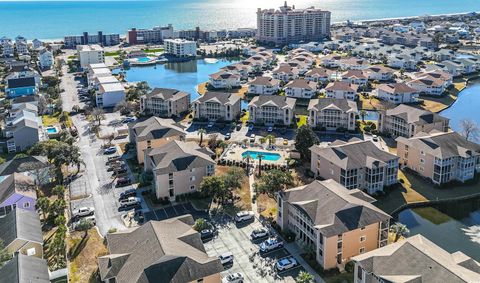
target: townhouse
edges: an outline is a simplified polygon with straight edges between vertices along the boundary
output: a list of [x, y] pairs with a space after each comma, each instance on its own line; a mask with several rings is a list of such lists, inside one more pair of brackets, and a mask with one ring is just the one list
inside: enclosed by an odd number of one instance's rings
[[410, 87], [416, 90], [420, 94], [436, 96], [441, 96], [445, 91], [448, 86], [448, 82], [442, 79], [431, 76], [425, 76], [408, 81], [407, 84]]
[[8, 213], [16, 208], [21, 208], [26, 210], [35, 211], [36, 207], [35, 208], [37, 198], [36, 191], [36, 187], [33, 178], [19, 173], [14, 173], [1, 179], [0, 184], [0, 217]]
[[357, 94], [358, 86], [358, 85], [347, 83], [349, 82], [336, 81], [328, 84], [325, 90], [326, 97], [329, 98], [341, 99], [356, 100], [358, 96]]
[[280, 89], [280, 80], [275, 79], [273, 78], [261, 76], [262, 77], [257, 77], [252, 81], [248, 83], [248, 93], [252, 94], [261, 95], [270, 95], [278, 93]]
[[159, 147], [173, 140], [184, 140], [186, 134], [183, 128], [170, 119], [164, 119], [156, 117], [151, 117], [143, 121], [138, 121], [128, 125], [130, 142], [136, 144], [137, 158], [138, 164], [143, 164], [144, 160], [144, 151], [147, 149]]
[[153, 183], [155, 192], [157, 199], [166, 199], [171, 201], [175, 201], [176, 196], [197, 192], [204, 177], [213, 175], [215, 171], [215, 161], [210, 157], [216, 155], [210, 149], [199, 147], [197, 143], [191, 142], [186, 142], [174, 140], [159, 147], [145, 150], [145, 159], [144, 168], [145, 172], [153, 172]]
[[431, 180], [435, 185], [441, 185], [453, 181], [465, 182], [474, 178], [476, 172], [480, 172], [480, 145], [467, 140], [462, 136], [455, 132], [439, 132], [434, 130], [429, 133], [419, 133], [411, 138], [399, 137], [396, 139], [397, 143], [397, 154], [400, 159], [400, 164]]
[[311, 67], [311, 63], [310, 65], [308, 62], [296, 60], [292, 60], [284, 63], [280, 63], [280, 66], [289, 66], [298, 70], [300, 75], [304, 75]]
[[305, 80], [324, 84], [335, 78], [335, 74], [336, 74], [334, 71], [323, 68], [314, 68], [305, 73]]
[[223, 89], [239, 87], [241, 86], [241, 76], [224, 70], [219, 71], [219, 72], [209, 75], [209, 86], [216, 89]]
[[249, 73], [251, 72], [251, 68], [248, 66], [238, 63], [236, 64], [228, 65], [220, 69], [230, 73], [239, 75], [241, 80], [247, 80], [248, 78]]
[[350, 84], [354, 84], [360, 86], [366, 86], [368, 82], [368, 78], [364, 73], [362, 70], [349, 70], [341, 74], [341, 80]]
[[224, 269], [218, 258], [208, 256], [201, 240], [199, 233], [193, 230], [194, 220], [190, 214], [161, 221], [150, 221], [139, 227], [126, 232], [108, 233], [106, 239], [109, 254], [98, 258], [99, 274], [103, 283], [114, 282], [120, 283], [135, 282], [151, 283], [156, 282], [192, 282], [221, 283], [221, 273]]
[[311, 98], [316, 95], [317, 89], [317, 85], [315, 82], [304, 80], [306, 79], [296, 79], [292, 81], [291, 81], [284, 86], [284, 90], [285, 94], [286, 95], [290, 97], [301, 98]]
[[278, 194], [277, 199], [278, 214], [277, 222], [283, 231], [291, 231], [296, 235], [295, 240], [299, 245], [309, 247], [315, 252], [316, 260], [326, 271], [337, 267], [344, 268], [345, 264], [353, 257], [387, 245], [390, 216], [371, 204], [376, 200], [357, 189], [348, 189], [335, 181], [331, 179], [322, 181], [316, 180], [307, 185], [287, 190]]
[[255, 96], [250, 102], [248, 106], [249, 110], [249, 122], [256, 124], [262, 124], [268, 126], [282, 125], [289, 126], [295, 122], [295, 107], [296, 99], [284, 96], [276, 96], [278, 95], [270, 96], [261, 95], [259, 96]]
[[155, 88], [144, 96], [140, 97], [140, 111], [145, 114], [150, 115], [166, 118], [167, 117], [180, 117], [184, 113], [188, 112], [190, 104], [190, 96], [188, 93], [174, 89], [162, 88]]
[[17, 254], [10, 260], [5, 263], [0, 269], [0, 278], [5, 279], [5, 282], [14, 283], [27, 283], [31, 282], [40, 283], [50, 283], [50, 275], [47, 264], [46, 260], [41, 259], [36, 257], [28, 256], [21, 254]]
[[389, 81], [393, 79], [394, 75], [394, 70], [388, 67], [386, 67], [381, 65], [377, 65], [371, 67], [364, 70], [364, 74], [368, 77], [369, 80], [382, 82], [383, 81]]
[[39, 117], [34, 113], [26, 111], [21, 111], [22, 115], [19, 116], [7, 121], [4, 130], [4, 135], [7, 140], [7, 148], [8, 152], [14, 152], [26, 150], [26, 149], [41, 141], [49, 139], [44, 131], [41, 117]]
[[241, 99], [238, 95], [231, 93], [211, 92], [207, 92], [196, 100], [192, 102], [194, 114], [194, 119], [203, 119], [211, 121], [231, 121], [239, 118], [241, 110]]
[[479, 263], [463, 253], [459, 251], [452, 253], [446, 251], [421, 235], [416, 235], [403, 240], [351, 258], [355, 262], [354, 275], [354, 283], [381, 282], [423, 282], [427, 283], [442, 282], [456, 282], [463, 283], [479, 282], [480, 278]]
[[311, 146], [311, 169], [315, 176], [324, 179], [332, 179], [340, 183], [348, 189], [358, 188], [365, 191], [370, 194], [382, 191], [385, 186], [390, 186], [397, 183], [397, 179], [399, 158], [391, 153], [381, 150], [372, 142], [354, 138], [347, 142], [338, 140], [327, 146], [322, 147], [317, 145]]
[[412, 137], [420, 132], [429, 132], [433, 130], [448, 132], [449, 126], [449, 119], [432, 112], [426, 110], [403, 104], [401, 104], [393, 108], [379, 112], [378, 124], [378, 128], [380, 132], [396, 137], [402, 136], [408, 138]]
[[387, 101], [394, 104], [410, 103], [414, 103], [418, 101], [419, 92], [415, 89], [411, 87], [404, 83], [390, 83], [386, 84], [381, 84], [376, 87], [378, 88], [374, 90], [374, 94], [380, 99]]
[[283, 82], [283, 83], [287, 83], [291, 80], [294, 80], [299, 78], [299, 76], [300, 72], [298, 68], [291, 67], [290, 65], [282, 65], [272, 71], [272, 74], [273, 78], [277, 79]]
[[333, 54], [329, 54], [319, 59], [320, 61], [320, 65], [329, 68], [336, 68], [340, 66], [340, 60], [343, 58], [339, 55]]
[[308, 122], [311, 127], [318, 128], [329, 131], [335, 131], [341, 129], [352, 131], [354, 131], [356, 127], [356, 115], [358, 112], [357, 105], [354, 101], [345, 99], [325, 98], [318, 99], [311, 99], [308, 106]]

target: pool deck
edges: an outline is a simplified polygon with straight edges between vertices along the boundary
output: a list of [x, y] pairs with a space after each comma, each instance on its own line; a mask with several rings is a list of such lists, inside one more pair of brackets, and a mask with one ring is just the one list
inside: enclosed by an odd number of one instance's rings
[[[244, 161], [242, 154], [247, 151], [251, 151], [262, 152], [269, 154], [276, 153], [280, 155], [280, 159], [273, 161], [262, 159], [262, 164], [277, 164], [286, 165], [286, 159], [288, 156], [288, 152], [285, 150], [267, 150], [262, 147], [256, 146], [244, 148], [239, 145], [233, 145], [229, 147], [223, 157], [225, 159], [237, 161]], [[258, 164], [258, 160], [253, 158], [253, 163]]]

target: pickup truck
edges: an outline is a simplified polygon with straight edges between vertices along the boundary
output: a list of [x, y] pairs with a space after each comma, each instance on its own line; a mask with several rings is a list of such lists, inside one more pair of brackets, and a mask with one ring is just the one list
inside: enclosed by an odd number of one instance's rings
[[81, 207], [72, 211], [72, 215], [74, 218], [78, 218], [88, 216], [90, 216], [94, 214], [94, 208], [92, 207]]
[[133, 206], [139, 205], [141, 202], [139, 198], [137, 197], [128, 197], [128, 198], [120, 200], [120, 206], [123, 208]]
[[273, 250], [278, 249], [283, 247], [283, 241], [280, 240], [276, 238], [270, 238], [261, 243], [260, 247], [260, 251], [263, 252], [268, 252]]

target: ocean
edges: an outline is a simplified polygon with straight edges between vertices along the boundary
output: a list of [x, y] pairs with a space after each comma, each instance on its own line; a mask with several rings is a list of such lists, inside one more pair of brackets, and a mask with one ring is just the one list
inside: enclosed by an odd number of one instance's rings
[[[30, 39], [36, 38], [45, 39], [59, 39], [66, 35], [81, 34], [84, 30], [93, 33], [101, 29], [104, 33], [116, 33], [125, 34], [127, 30], [133, 27], [142, 28], [148, 28], [159, 25], [173, 24], [175, 29], [189, 29], [198, 26], [202, 29], [210, 30], [227, 28], [256, 27], [256, 8], [275, 8], [283, 5], [284, 0], [163, 0], [141, 1], [10, 1], [0, 0], [0, 36], [14, 37], [18, 35], [22, 35]], [[480, 11], [480, 0], [321, 0], [298, 0], [287, 3], [298, 8], [313, 6], [332, 12], [332, 21], [361, 20], [443, 14]]]

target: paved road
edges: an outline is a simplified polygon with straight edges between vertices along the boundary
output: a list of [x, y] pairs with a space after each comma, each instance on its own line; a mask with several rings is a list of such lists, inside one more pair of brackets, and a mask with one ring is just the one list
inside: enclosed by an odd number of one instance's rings
[[77, 93], [77, 87], [80, 81], [75, 80], [73, 74], [67, 72], [68, 70], [68, 65], [66, 64], [68, 56], [72, 55], [72, 52], [68, 52], [60, 57], [66, 62], [62, 67], [62, 71], [63, 75], [60, 86], [62, 87], [60, 88], [65, 90], [61, 93], [62, 105], [64, 111], [71, 112], [74, 105], [78, 105], [82, 108], [84, 104], [79, 101]]

